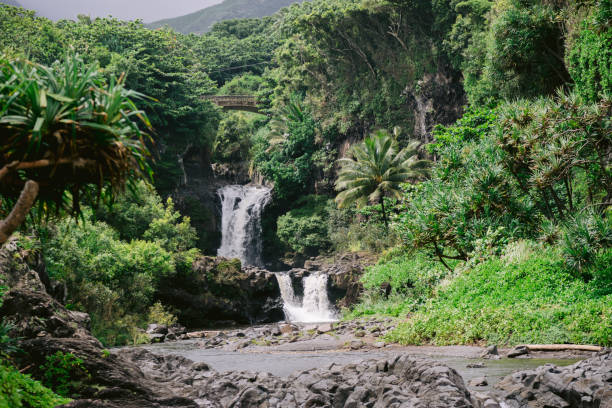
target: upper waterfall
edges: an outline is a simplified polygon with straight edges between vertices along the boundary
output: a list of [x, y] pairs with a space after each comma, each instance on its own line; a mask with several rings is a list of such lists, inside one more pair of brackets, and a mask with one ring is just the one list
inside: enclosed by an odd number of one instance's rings
[[271, 191], [268, 187], [258, 186], [229, 185], [217, 190], [222, 204], [222, 219], [221, 226], [222, 236], [221, 245], [217, 252], [218, 256], [229, 258], [239, 258], [244, 265], [260, 266], [264, 265], [261, 258], [262, 247], [261, 232], [261, 215], [264, 208], [271, 200]]

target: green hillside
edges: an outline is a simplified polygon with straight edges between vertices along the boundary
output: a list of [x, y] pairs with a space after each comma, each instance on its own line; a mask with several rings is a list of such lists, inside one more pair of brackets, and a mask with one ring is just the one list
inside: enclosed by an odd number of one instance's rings
[[184, 16], [162, 20], [148, 24], [148, 28], [158, 28], [166, 25], [182, 33], [203, 33], [209, 31], [214, 24], [220, 21], [241, 18], [254, 18], [268, 16], [273, 14], [282, 8], [290, 5], [294, 3], [302, 2], [304, 0], [226, 0], [221, 3]]

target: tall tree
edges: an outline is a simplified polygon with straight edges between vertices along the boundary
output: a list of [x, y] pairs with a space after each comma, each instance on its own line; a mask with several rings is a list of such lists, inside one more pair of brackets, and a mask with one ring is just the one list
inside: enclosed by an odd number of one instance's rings
[[336, 190], [340, 191], [336, 198], [339, 207], [345, 207], [353, 203], [362, 206], [368, 203], [380, 202], [382, 209], [382, 214], [385, 225], [388, 229], [388, 220], [383, 199], [386, 195], [401, 196], [400, 185], [410, 180], [425, 177], [429, 161], [419, 160], [417, 154], [417, 143], [413, 143], [398, 152], [398, 144], [393, 137], [384, 131], [378, 131], [365, 139], [363, 143], [352, 147], [348, 157], [339, 160], [341, 167], [336, 184]]
[[87, 65], [78, 56], [70, 55], [63, 62], [51, 68], [22, 59], [12, 60], [0, 59], [0, 189], [3, 210], [12, 209], [6, 218], [0, 222], [0, 246], [23, 222], [37, 199], [41, 202], [43, 211], [53, 207], [60, 208], [68, 205], [73, 213], [78, 215], [80, 199], [86, 197], [96, 199], [103, 194], [112, 195], [124, 187], [127, 181], [148, 171], [147, 159], [149, 154], [145, 144], [147, 135], [138, 125], [150, 126], [148, 119], [135, 105], [133, 100], [143, 96], [123, 87], [123, 79], [106, 81], [102, 76], [97, 65]]

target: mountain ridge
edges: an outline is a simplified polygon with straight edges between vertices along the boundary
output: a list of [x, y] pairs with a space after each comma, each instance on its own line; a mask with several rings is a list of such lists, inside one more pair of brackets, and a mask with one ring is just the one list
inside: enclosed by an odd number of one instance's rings
[[215, 23], [226, 20], [241, 18], [257, 18], [272, 15], [282, 8], [286, 7], [294, 3], [298, 3], [305, 0], [225, 0], [223, 2], [183, 16], [161, 20], [147, 24], [146, 26], [152, 29], [168, 26], [179, 32], [186, 34], [192, 33], [201, 34], [209, 31]]
[[5, 5], [19, 7], [23, 8], [23, 6], [21, 4], [14, 0], [0, 0], [0, 5]]

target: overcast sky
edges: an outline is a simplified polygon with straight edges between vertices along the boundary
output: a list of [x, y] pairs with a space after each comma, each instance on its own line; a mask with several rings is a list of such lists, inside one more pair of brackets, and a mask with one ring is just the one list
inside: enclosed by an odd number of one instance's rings
[[223, 0], [16, 0], [26, 8], [35, 10], [42, 16], [56, 20], [63, 18], [74, 18], [79, 14], [85, 14], [94, 17], [105, 17], [111, 15], [120, 19], [127, 20], [141, 19], [145, 22], [150, 22], [166, 18], [179, 16], [190, 13], [221, 2]]

